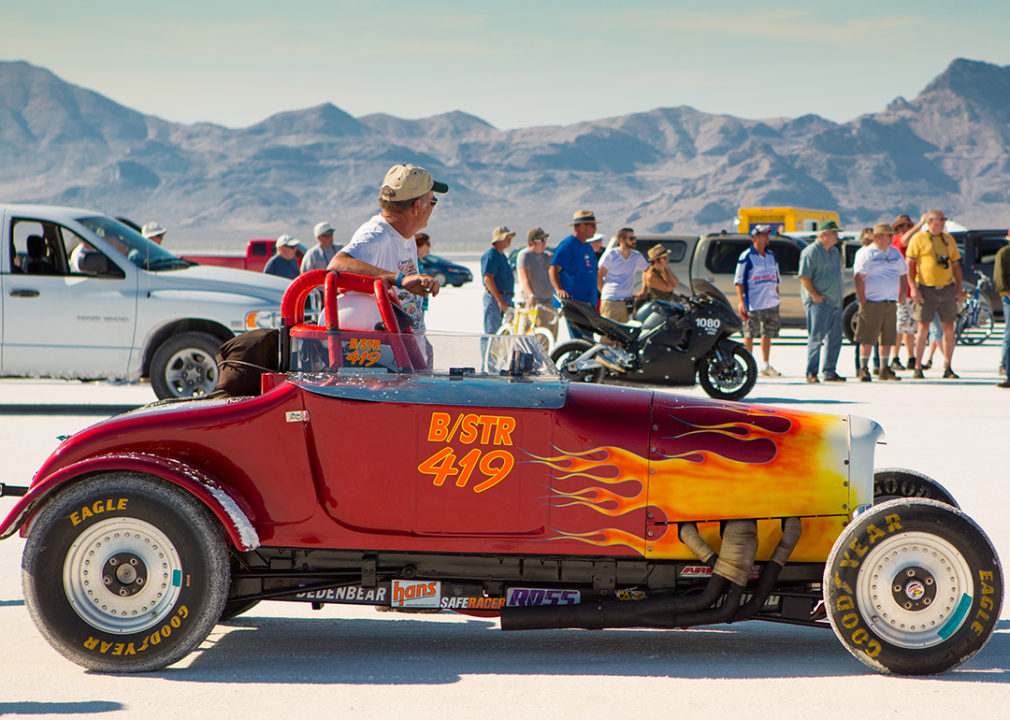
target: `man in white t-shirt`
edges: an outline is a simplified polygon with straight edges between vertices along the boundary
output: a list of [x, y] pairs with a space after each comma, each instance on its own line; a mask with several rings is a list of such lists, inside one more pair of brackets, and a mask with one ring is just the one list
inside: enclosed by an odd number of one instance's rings
[[853, 267], [855, 286], [859, 303], [859, 310], [857, 318], [856, 340], [860, 345], [860, 367], [858, 373], [860, 381], [870, 382], [869, 360], [873, 344], [880, 342], [880, 357], [884, 359], [879, 370], [879, 380], [884, 381], [900, 381], [886, 362], [891, 348], [897, 341], [897, 319], [896, 308], [899, 295], [907, 291], [907, 267], [905, 259], [897, 248], [893, 247], [891, 225], [879, 224], [874, 227], [873, 241], [856, 253]]
[[643, 299], [646, 295], [645, 287], [638, 295], [634, 295], [635, 272], [644, 272], [649, 266], [648, 261], [636, 250], [637, 240], [633, 228], [623, 228], [617, 233], [618, 246], [605, 251], [600, 260], [598, 275], [598, 285], [601, 295], [600, 315], [624, 324], [629, 320], [631, 307], [635, 298]]
[[[353, 235], [350, 242], [329, 262], [328, 269], [384, 279], [395, 288], [402, 307], [411, 316], [414, 333], [425, 332], [421, 309], [421, 298], [438, 295], [440, 285], [434, 278], [420, 273], [414, 235], [425, 227], [437, 201], [433, 193], [447, 193], [447, 184], [434, 181], [425, 169], [411, 165], [397, 165], [390, 169], [384, 180], [378, 201], [382, 212], [364, 223]], [[381, 321], [374, 296], [350, 291], [339, 298], [339, 324], [343, 329], [373, 330]]]

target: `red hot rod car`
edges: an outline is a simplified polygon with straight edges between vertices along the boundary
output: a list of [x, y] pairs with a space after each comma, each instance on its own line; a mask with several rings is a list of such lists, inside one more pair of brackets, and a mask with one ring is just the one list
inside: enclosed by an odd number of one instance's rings
[[[384, 282], [319, 270], [297, 279], [285, 297], [277, 372], [263, 373], [261, 394], [158, 404], [100, 422], [64, 441], [42, 467], [21, 499], [0, 527], [3, 538], [19, 530], [27, 539], [22, 563], [25, 601], [42, 634], [62, 655], [86, 667], [109, 672], [149, 671], [170, 665], [196, 649], [217, 622], [243, 613], [262, 600], [367, 604], [398, 609], [427, 608], [500, 616], [502, 629], [678, 627], [756, 620], [831, 627], [852, 655], [880, 672], [934, 674], [961, 664], [982, 648], [996, 627], [1004, 593], [1001, 567], [992, 543], [937, 482], [909, 470], [873, 470], [874, 446], [883, 431], [870, 420], [684, 397], [642, 389], [567, 383], [537, 344], [522, 336], [410, 335]], [[339, 288], [374, 293], [384, 323], [373, 333], [338, 327]], [[326, 328], [304, 324], [304, 298], [325, 283]]]

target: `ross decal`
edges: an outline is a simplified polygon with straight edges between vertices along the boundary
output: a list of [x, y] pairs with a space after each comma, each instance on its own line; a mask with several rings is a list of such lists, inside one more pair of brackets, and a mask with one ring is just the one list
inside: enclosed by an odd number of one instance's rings
[[510, 607], [525, 606], [537, 606], [570, 605], [579, 604], [581, 595], [579, 590], [563, 589], [521, 588], [509, 588], [506, 599], [506, 606]]
[[71, 513], [70, 518], [74, 527], [84, 520], [94, 515], [117, 510], [125, 510], [128, 502], [128, 498], [120, 498], [95, 501], [91, 506], [84, 506], [78, 511]]
[[441, 583], [437, 581], [417, 581], [394, 579], [391, 588], [392, 600], [390, 604], [394, 607], [439, 608], [441, 599]]
[[389, 588], [385, 587], [365, 588], [361, 586], [348, 586], [307, 592], [296, 593], [294, 597], [299, 600], [317, 602], [328, 602], [346, 604], [381, 605], [387, 605]]

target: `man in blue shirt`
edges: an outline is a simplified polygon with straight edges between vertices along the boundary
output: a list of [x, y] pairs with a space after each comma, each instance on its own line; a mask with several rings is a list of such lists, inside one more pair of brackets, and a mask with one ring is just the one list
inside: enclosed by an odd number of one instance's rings
[[276, 242], [276, 253], [267, 263], [263, 270], [264, 274], [271, 274], [291, 280], [297, 278], [300, 273], [300, 267], [296, 257], [296, 248], [300, 242], [289, 235], [281, 235]]
[[[571, 298], [585, 302], [596, 308], [598, 293], [598, 268], [597, 259], [593, 249], [587, 242], [596, 233], [597, 223], [593, 211], [583, 210], [574, 213], [573, 222], [568, 225], [574, 228], [571, 235], [562, 240], [555, 253], [549, 270], [551, 282], [555, 290], [554, 307], [561, 307], [560, 299]], [[568, 323], [570, 337], [574, 339], [586, 339], [582, 331]]]
[[505, 226], [500, 226], [492, 232], [491, 248], [481, 257], [481, 270], [486, 290], [483, 298], [484, 314], [484, 334], [496, 334], [501, 325], [504, 312], [513, 305], [514, 277], [504, 252], [510, 245], [515, 234]]

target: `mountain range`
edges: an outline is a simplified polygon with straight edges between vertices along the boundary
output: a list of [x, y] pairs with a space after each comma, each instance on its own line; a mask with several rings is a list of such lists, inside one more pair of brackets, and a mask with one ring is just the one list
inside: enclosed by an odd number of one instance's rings
[[330, 104], [275, 115], [247, 128], [233, 129], [207, 123], [184, 125], [140, 113], [25, 62], [0, 62], [0, 200], [87, 207], [142, 222], [156, 220], [169, 229], [168, 244], [187, 249], [237, 246], [249, 238], [291, 233], [311, 245], [311, 226], [328, 219], [342, 243], [376, 210], [377, 189], [388, 167], [398, 163], [420, 164], [451, 186], [428, 226], [437, 251], [484, 248], [494, 227], [505, 223], [524, 237], [526, 229], [539, 224], [560, 241], [575, 210], [593, 209], [608, 235], [629, 224], [640, 233], [693, 233], [731, 229], [738, 207], [792, 206], [838, 210], [844, 226], [855, 228], [938, 207], [968, 227], [1005, 227], [1010, 221], [1010, 68], [957, 58], [911, 102], [899, 97], [879, 112], [841, 124], [816, 116], [754, 120], [705, 113], [684, 105], [575, 124], [502, 130], [461, 111], [412, 121], [381, 113], [357, 118]]

